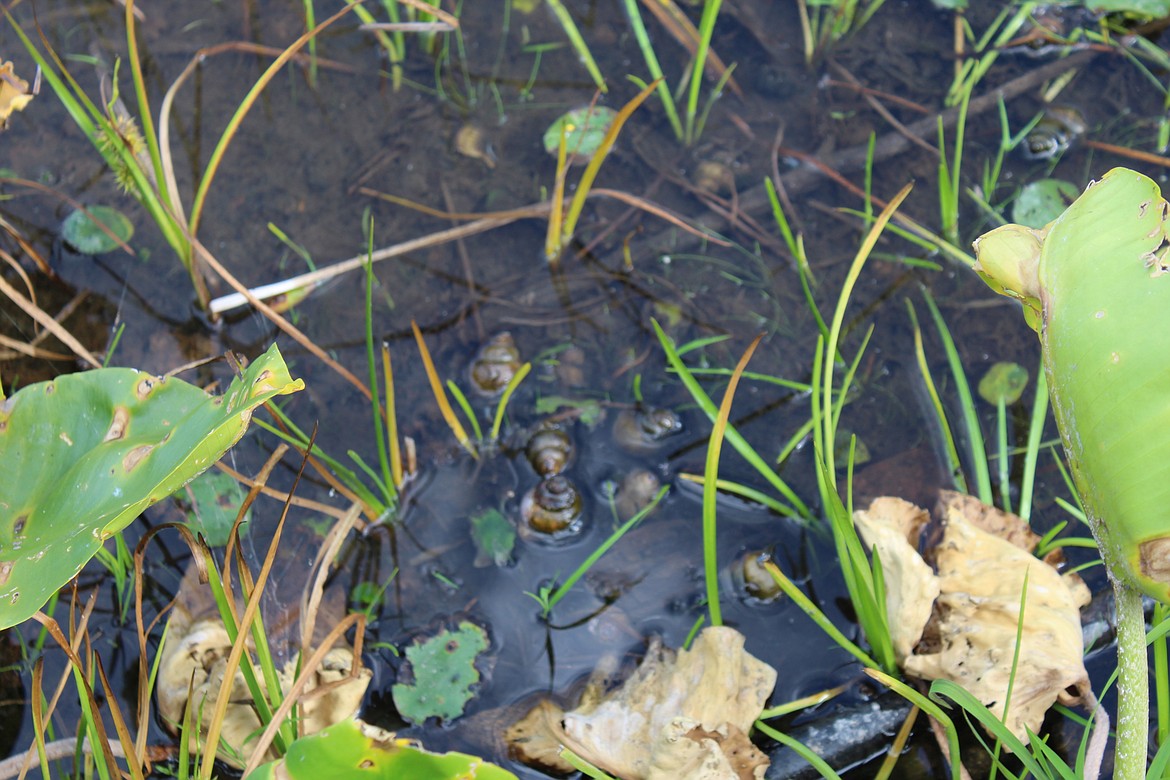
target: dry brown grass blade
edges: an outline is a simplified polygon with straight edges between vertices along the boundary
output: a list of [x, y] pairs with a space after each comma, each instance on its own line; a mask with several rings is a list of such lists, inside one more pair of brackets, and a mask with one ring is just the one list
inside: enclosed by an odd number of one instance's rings
[[7, 296], [14, 303], [39, 324], [55, 336], [78, 356], [94, 368], [102, 368], [102, 363], [73, 336], [50, 316], [0, 276], [0, 292]]
[[[278, 463], [289, 450], [289, 445], [281, 443], [269, 456], [259, 470], [248, 493], [241, 502], [225, 547], [222, 580], [225, 593], [232, 593], [232, 585], [231, 562], [239, 547], [238, 543], [241, 526], [248, 511]], [[241, 567], [241, 579], [248, 573]], [[285, 501], [285, 508], [285, 515], [290, 502]], [[251, 582], [245, 582], [246, 588], [251, 588]], [[233, 600], [229, 598], [229, 604], [232, 604]], [[233, 618], [237, 618], [233, 609]], [[317, 431], [314, 429], [313, 439]], [[246, 592], [246, 597], [251, 596]]]
[[479, 456], [473, 443], [458, 419], [450, 404], [434, 365], [429, 350], [416, 323], [412, 318], [411, 324], [414, 336], [418, 345], [422, 361], [434, 396], [443, 417], [459, 443], [472, 457], [478, 460]]
[[[93, 726], [98, 736], [103, 759], [108, 767], [116, 767], [115, 757], [110, 749], [110, 743], [93, 690], [85, 674], [78, 674], [75, 679], [80, 680], [83, 689], [80, 693], [84, 696], [94, 716]], [[41, 623], [66, 654], [74, 669], [82, 670], [86, 668], [78, 654], [77, 650], [65, 636], [56, 620], [39, 611], [33, 615], [33, 620]], [[79, 648], [85, 634], [85, 621], [79, 624], [78, 632], [73, 636]], [[91, 610], [95, 599], [91, 596], [89, 609]]]
[[325, 583], [330, 571], [330, 566], [337, 556], [346, 537], [353, 528], [361, 510], [360, 504], [353, 504], [345, 514], [330, 529], [319, 548], [311, 570], [315, 572], [311, 587], [304, 593], [301, 608], [302, 623], [301, 642], [301, 654], [308, 653], [311, 647], [318, 611], [324, 592]]
[[717, 236], [687, 224], [682, 218], [663, 207], [653, 202], [627, 192], [605, 188], [593, 188], [590, 195], [609, 197], [635, 207], [660, 218], [693, 235], [705, 241], [722, 246], [733, 246], [732, 242], [723, 239]]
[[[215, 467], [249, 489], [257, 487], [262, 495], [283, 502], [288, 502], [295, 506], [332, 517], [336, 519], [344, 516], [346, 510], [327, 504], [309, 499], [295, 496], [268, 486], [233, 469], [221, 461]], [[337, 486], [331, 484], [332, 489], [337, 489]], [[354, 500], [347, 495], [347, 499]], [[328, 474], [327, 470], [322, 470]], [[344, 486], [340, 487], [344, 490]]]
[[[674, 39], [688, 51], [691, 57], [696, 56], [699, 39], [699, 32], [673, 0], [642, 0], [643, 4], [667, 30]], [[704, 68], [710, 78], [716, 81], [722, 78], [728, 68], [713, 49], [709, 49]], [[738, 96], [742, 98], [745, 94], [733, 77], [728, 79], [727, 86]]]
[[362, 186], [357, 189], [358, 193], [376, 198], [438, 218], [462, 221], [486, 219], [516, 219], [544, 217], [549, 213], [550, 203], [544, 202], [519, 207], [515, 209], [479, 213], [453, 212], [434, 208], [403, 197]]
[[134, 754], [142, 759], [145, 755], [150, 719], [150, 699], [152, 692], [149, 683], [149, 676], [147, 635], [166, 611], [162, 609], [149, 628], [144, 625], [143, 608], [144, 575], [143, 570], [146, 549], [154, 536], [163, 530], [172, 528], [179, 532], [192, 552], [193, 560], [200, 569], [200, 582], [206, 583], [208, 579], [198, 541], [188, 527], [179, 523], [167, 523], [150, 528], [136, 546], [133, 556], [135, 580], [135, 611], [137, 638], [139, 648], [138, 667], [137, 732]]
[[23, 355], [51, 361], [73, 361], [75, 356], [56, 352], [36, 347], [0, 334], [0, 346], [8, 347], [8, 350], [0, 351], [0, 360], [10, 359], [19, 355]]
[[432, 16], [456, 29], [460, 27], [458, 18], [440, 8], [429, 4], [420, 0], [396, 0], [401, 4], [409, 6], [425, 14]]
[[23, 236], [10, 222], [0, 215], [0, 227], [9, 234], [25, 254], [27, 256], [32, 259], [41, 273], [51, 277], [56, 277], [55, 273], [50, 266], [48, 262]]
[[[99, 677], [114, 726], [124, 756], [136, 756], [134, 740], [132, 739], [118, 702], [118, 698], [109, 684], [109, 680], [99, 654], [94, 654]], [[127, 759], [127, 764], [132, 780], [144, 780], [143, 767], [138, 760]]]
[[192, 243], [198, 253], [212, 270], [243, 296], [245, 300], [308, 351], [323, 362], [357, 389], [367, 399], [371, 398], [371, 390], [348, 370], [341, 365], [286, 319], [257, 297], [234, 276], [197, 240], [193, 238]]

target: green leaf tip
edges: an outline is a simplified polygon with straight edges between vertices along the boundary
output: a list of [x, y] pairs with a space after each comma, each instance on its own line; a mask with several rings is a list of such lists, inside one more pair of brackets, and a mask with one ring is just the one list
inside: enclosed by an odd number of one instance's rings
[[29, 619], [60, 588], [76, 575], [109, 537], [124, 529], [149, 505], [174, 493], [217, 461], [244, 434], [256, 406], [276, 396], [303, 389], [303, 380], [293, 379], [275, 345], [232, 382], [225, 396], [215, 397], [181, 379], [151, 376], [128, 368], [95, 369], [28, 386], [0, 403], [0, 534], [0, 630]]

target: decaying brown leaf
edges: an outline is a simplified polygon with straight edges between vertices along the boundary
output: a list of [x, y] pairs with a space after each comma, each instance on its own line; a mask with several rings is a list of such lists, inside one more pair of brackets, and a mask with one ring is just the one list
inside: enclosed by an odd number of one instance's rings
[[883, 497], [873, 500], [869, 509], [855, 511], [854, 520], [867, 547], [876, 549], [881, 561], [886, 584], [886, 607], [891, 636], [898, 663], [902, 664], [918, 642], [931, 615], [935, 599], [940, 595], [940, 584], [932, 569], [918, 554], [916, 548], [921, 529], [929, 520], [929, 515], [925, 510], [899, 498]]
[[[1019, 518], [988, 507], [969, 497], [949, 493], [943, 495], [944, 535], [932, 554], [937, 564], [938, 593], [929, 622], [918, 620], [904, 631], [932, 636], [932, 641], [918, 646], [901, 660], [905, 673], [927, 680], [948, 679], [959, 683], [1003, 720], [1018, 630], [1021, 644], [1006, 724], [1022, 740], [1027, 741], [1026, 730], [1038, 731], [1046, 711], [1053, 703], [1078, 704], [1090, 685], [1084, 665], [1079, 609], [1089, 602], [1089, 591], [1076, 575], [1063, 575], [1031, 554], [1037, 539]], [[883, 510], [904, 503], [897, 499], [878, 499], [856, 519], [865, 542], [878, 547], [888, 591], [887, 606], [892, 627], [921, 614], [929, 591], [917, 577], [904, 576], [907, 571], [919, 571], [922, 559], [909, 543], [903, 546], [890, 542], [905, 533], [903, 520], [883, 517]], [[1022, 626], [1018, 629], [1024, 580], [1028, 587]]]
[[[209, 585], [200, 585], [192, 567], [184, 577], [168, 625], [166, 642], [161, 650], [160, 668], [156, 689], [160, 713], [168, 727], [177, 732], [188, 704], [188, 685], [191, 683], [193, 719], [201, 718], [200, 728], [189, 735], [191, 749], [199, 750], [213, 718], [232, 644], [225, 627], [213, 609]], [[371, 677], [371, 670], [362, 668], [356, 676], [350, 676], [354, 661], [353, 648], [339, 645], [331, 649], [305, 688], [299, 706], [299, 728], [302, 735], [314, 733], [356, 714]], [[238, 768], [242, 768], [251, 756], [255, 740], [263, 729], [252, 703], [252, 698], [242, 673], [237, 670], [232, 682], [217, 753], [220, 759]], [[278, 673], [281, 689], [288, 693], [297, 675], [297, 660], [294, 656]], [[310, 693], [327, 686], [318, 696]], [[276, 756], [270, 753], [267, 760], [275, 760]]]
[[0, 63], [0, 130], [6, 129], [11, 115], [15, 112], [23, 110], [35, 95], [29, 89], [29, 85], [27, 81], [15, 75], [13, 62], [7, 61]]
[[672, 651], [653, 639], [641, 665], [620, 688], [599, 699], [588, 688], [579, 707], [565, 714], [549, 702], [542, 702], [508, 731], [508, 740], [517, 757], [562, 772], [570, 767], [535, 757], [549, 755], [550, 745], [563, 745], [607, 772], [624, 780], [756, 780], [764, 777], [768, 759], [745, 737], [775, 684], [776, 670], [744, 651], [744, 637], [732, 628], [713, 627], [703, 630], [689, 650]]

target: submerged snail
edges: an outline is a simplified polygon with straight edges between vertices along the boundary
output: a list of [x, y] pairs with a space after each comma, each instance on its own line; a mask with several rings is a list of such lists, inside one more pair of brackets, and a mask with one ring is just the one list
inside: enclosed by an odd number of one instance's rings
[[1078, 110], [1068, 107], [1053, 106], [1048, 108], [1043, 117], [1026, 136], [1022, 149], [1025, 157], [1032, 160], [1050, 160], [1062, 154], [1087, 130], [1086, 121]]
[[489, 397], [499, 395], [511, 380], [522, 364], [517, 347], [510, 333], [505, 331], [494, 336], [480, 348], [472, 362], [469, 370], [471, 385], [477, 393]]
[[633, 409], [625, 409], [618, 414], [614, 422], [613, 433], [615, 442], [624, 449], [635, 454], [643, 454], [655, 451], [663, 444], [664, 440], [682, 430], [682, 421], [673, 411], [663, 408], [653, 408], [640, 406]]
[[573, 442], [567, 433], [559, 428], [546, 426], [539, 429], [529, 438], [525, 450], [526, 456], [536, 473], [542, 477], [549, 477], [565, 471], [571, 463], [574, 452]]
[[645, 469], [635, 469], [624, 476], [616, 489], [613, 500], [615, 509], [620, 520], [624, 521], [631, 518], [649, 504], [660, 488], [660, 481], [654, 473]]
[[577, 535], [582, 530], [584, 523], [582, 514], [583, 502], [580, 494], [574, 484], [563, 475], [554, 475], [543, 480], [525, 494], [521, 501], [520, 510], [523, 522], [519, 526], [520, 535], [527, 540], [557, 541]]
[[745, 594], [756, 601], [765, 603], [774, 601], [782, 595], [782, 591], [779, 585], [765, 568], [764, 564], [772, 559], [772, 553], [767, 550], [756, 549], [747, 551], [737, 561], [733, 575], [741, 586]]

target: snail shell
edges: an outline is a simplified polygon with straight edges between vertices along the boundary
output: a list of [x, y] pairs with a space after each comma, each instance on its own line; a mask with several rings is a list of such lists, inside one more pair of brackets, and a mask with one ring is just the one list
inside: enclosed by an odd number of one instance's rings
[[1087, 130], [1087, 124], [1083, 116], [1074, 108], [1055, 106], [1048, 109], [1044, 116], [1028, 134], [1022, 147], [1024, 156], [1032, 160], [1050, 160], [1062, 154]]
[[584, 524], [582, 515], [583, 501], [575, 485], [563, 475], [554, 475], [543, 480], [525, 494], [521, 501], [520, 510], [523, 520], [519, 528], [521, 536], [528, 540], [556, 541], [577, 535], [582, 529]]
[[570, 465], [574, 452], [573, 442], [567, 433], [559, 428], [544, 427], [533, 433], [526, 446], [526, 456], [536, 473], [542, 477], [549, 477], [563, 472]]
[[640, 406], [634, 409], [626, 409], [619, 413], [614, 422], [613, 435], [617, 444], [624, 449], [636, 454], [650, 453], [658, 449], [666, 439], [682, 430], [682, 421], [673, 411], [663, 408], [652, 408]]
[[628, 520], [648, 505], [660, 488], [660, 481], [654, 473], [645, 469], [637, 469], [625, 475], [618, 486], [614, 498], [614, 505], [619, 518], [623, 521]]
[[752, 599], [759, 602], [769, 603], [781, 597], [782, 591], [780, 587], [764, 567], [764, 563], [772, 560], [772, 555], [770, 551], [757, 549], [747, 551], [736, 563], [735, 579], [742, 585], [743, 592]]
[[469, 372], [472, 386], [477, 393], [490, 397], [499, 395], [510, 381], [522, 364], [517, 347], [510, 333], [505, 331], [494, 336], [480, 348], [471, 364]]

